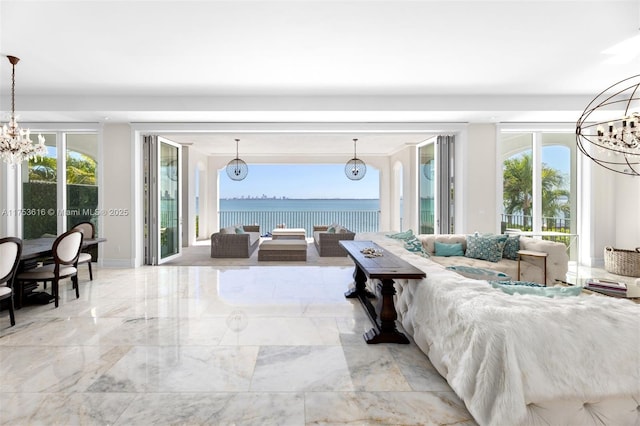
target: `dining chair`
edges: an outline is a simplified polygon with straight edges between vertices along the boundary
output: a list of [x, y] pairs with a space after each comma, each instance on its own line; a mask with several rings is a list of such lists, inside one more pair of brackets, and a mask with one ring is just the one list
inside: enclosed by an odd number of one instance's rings
[[15, 325], [13, 293], [13, 283], [20, 259], [22, 250], [22, 240], [15, 237], [6, 237], [0, 239], [0, 300], [8, 299], [8, 304], [11, 326]]
[[24, 300], [24, 282], [51, 282], [55, 307], [59, 306], [59, 280], [66, 278], [70, 278], [76, 291], [76, 297], [79, 298], [79, 289], [77, 273], [77, 265], [83, 238], [83, 233], [77, 229], [72, 229], [57, 237], [54, 242], [52, 247], [52, 251], [54, 263], [38, 267], [19, 273], [15, 280], [18, 293], [18, 305], [21, 307]]
[[[79, 230], [83, 233], [83, 239], [91, 239], [95, 238], [95, 228], [92, 222], [81, 222], [75, 225], [71, 228]], [[78, 264], [87, 263], [89, 271], [90, 280], [93, 280], [92, 269], [92, 255], [85, 251], [81, 251], [78, 260]]]

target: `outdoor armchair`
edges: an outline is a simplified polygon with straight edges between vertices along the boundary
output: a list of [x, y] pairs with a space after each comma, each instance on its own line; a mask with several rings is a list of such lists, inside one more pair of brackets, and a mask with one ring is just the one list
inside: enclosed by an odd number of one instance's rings
[[339, 245], [339, 241], [344, 240], [354, 240], [355, 233], [339, 226], [325, 225], [314, 225], [313, 229], [314, 243], [318, 252], [321, 257], [343, 257], [347, 255], [346, 251]]
[[211, 234], [211, 258], [249, 258], [259, 245], [260, 239], [260, 229], [259, 225], [237, 225], [221, 229], [218, 233]]

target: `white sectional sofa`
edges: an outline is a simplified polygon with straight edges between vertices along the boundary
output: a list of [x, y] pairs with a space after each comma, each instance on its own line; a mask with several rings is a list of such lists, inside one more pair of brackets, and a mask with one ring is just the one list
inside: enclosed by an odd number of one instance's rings
[[[441, 235], [417, 235], [425, 250], [430, 256], [431, 260], [444, 266], [457, 266], [461, 265], [493, 270], [505, 273], [515, 280], [528, 281], [542, 283], [543, 271], [543, 259], [526, 256], [521, 258], [520, 277], [517, 277], [518, 263], [515, 259], [502, 258], [497, 262], [461, 256], [454, 256], [448, 257], [436, 256], [435, 243], [436, 241], [448, 244], [460, 243], [466, 252], [466, 234], [445, 234]], [[520, 244], [520, 249], [547, 253], [546, 266], [546, 285], [553, 285], [557, 280], [566, 281], [569, 260], [565, 244], [522, 236], [518, 236]]]
[[[582, 293], [571, 297], [544, 297], [539, 295], [509, 294], [491, 286], [487, 281], [466, 278], [444, 267], [445, 259], [423, 257], [407, 250], [402, 241], [378, 234], [356, 234], [356, 240], [370, 240], [425, 272], [426, 278], [419, 280], [395, 280], [395, 304], [399, 322], [457, 394], [480, 425], [615, 425], [638, 424], [640, 409], [640, 335], [638, 327], [640, 305], [631, 301], [606, 296]], [[546, 248], [524, 238], [524, 247], [541, 251]], [[550, 268], [550, 279], [557, 279], [563, 268]], [[368, 290], [379, 294], [377, 282], [367, 282]], [[432, 239], [419, 236], [428, 248]]]

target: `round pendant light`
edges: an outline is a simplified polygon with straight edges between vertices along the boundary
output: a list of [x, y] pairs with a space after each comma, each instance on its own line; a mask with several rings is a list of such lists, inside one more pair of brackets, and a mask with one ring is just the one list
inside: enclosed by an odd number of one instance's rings
[[358, 139], [353, 139], [354, 143], [354, 157], [347, 162], [345, 166], [345, 173], [347, 177], [351, 180], [361, 180], [365, 176], [366, 172], [366, 164], [361, 160], [357, 158], [356, 151], [356, 144]]
[[236, 157], [227, 164], [226, 169], [227, 174], [232, 180], [239, 181], [245, 179], [248, 174], [248, 166], [244, 161], [239, 158], [238, 151], [238, 147], [239, 139], [235, 139], [236, 143]]
[[425, 177], [429, 180], [433, 180], [434, 172], [434, 160], [430, 158], [423, 166], [423, 173]]

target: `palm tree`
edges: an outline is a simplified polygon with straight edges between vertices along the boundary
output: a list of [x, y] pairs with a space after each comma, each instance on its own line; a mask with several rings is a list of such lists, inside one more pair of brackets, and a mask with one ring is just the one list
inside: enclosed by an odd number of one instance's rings
[[76, 156], [67, 155], [67, 184], [77, 184], [96, 185], [96, 163], [94, 159], [84, 154], [76, 153]]
[[[512, 215], [520, 213], [524, 216], [523, 227], [529, 230], [531, 226], [528, 219], [532, 216], [533, 202], [533, 162], [531, 152], [522, 155], [511, 157], [503, 162], [503, 199], [505, 212]], [[568, 199], [570, 193], [564, 188], [565, 180], [559, 170], [551, 168], [543, 163], [541, 173], [542, 205], [542, 215], [548, 217], [555, 217], [561, 212], [566, 212], [567, 204], [564, 200]]]
[[[96, 163], [94, 159], [86, 155], [76, 152], [74, 156], [67, 155], [66, 160], [67, 184], [75, 184], [96, 185]], [[50, 157], [46, 156], [32, 159], [29, 162], [29, 179], [32, 183], [34, 181], [47, 182], [55, 182], [57, 179], [57, 161], [55, 157]]]
[[516, 213], [521, 213], [524, 217], [524, 221], [523, 225], [526, 229], [530, 226], [527, 219], [531, 217], [532, 209], [532, 157], [529, 153], [522, 156], [509, 158], [503, 162], [503, 198], [504, 208], [506, 213], [512, 215]]

